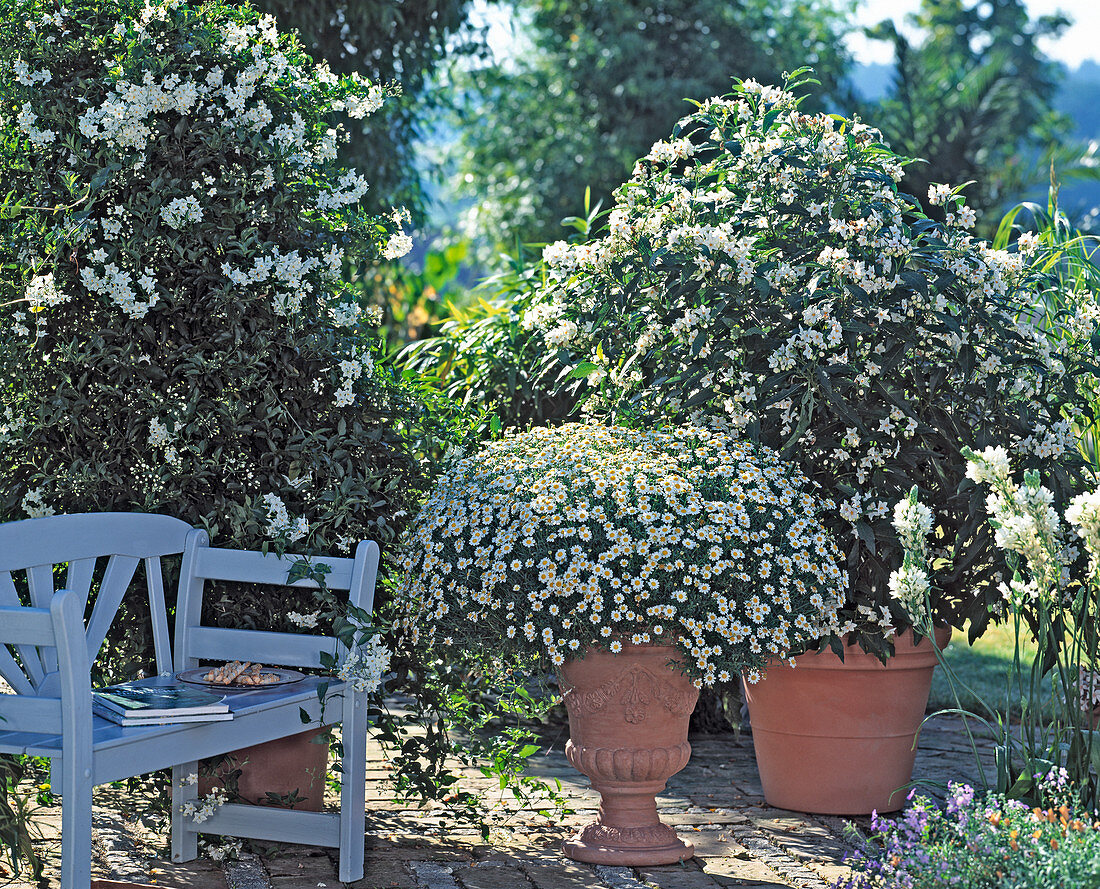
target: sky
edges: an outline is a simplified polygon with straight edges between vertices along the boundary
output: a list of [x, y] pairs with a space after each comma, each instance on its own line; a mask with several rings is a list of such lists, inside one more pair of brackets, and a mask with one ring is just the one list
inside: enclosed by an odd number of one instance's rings
[[[1100, 61], [1100, 2], [1096, 0], [1029, 0], [1026, 4], [1029, 14], [1033, 17], [1063, 12], [1073, 22], [1057, 41], [1042, 40], [1039, 47], [1050, 57], [1074, 68], [1087, 59]], [[919, 7], [919, 0], [863, 0], [857, 13], [858, 24], [873, 25], [885, 19], [893, 19], [904, 34], [903, 19]], [[861, 35], [852, 35], [847, 43], [858, 61], [866, 63], [890, 63], [893, 56], [891, 45], [883, 41], [868, 41]]]
[[[1083, 60], [1100, 61], [1100, 0], [1027, 0], [1026, 5], [1031, 17], [1062, 12], [1071, 20], [1071, 24], [1057, 41], [1046, 39], [1040, 42], [1040, 48], [1050, 57], [1075, 69]], [[518, 37], [512, 30], [504, 7], [488, 5], [484, 0], [475, 0], [472, 11], [472, 21], [490, 26], [489, 41], [496, 55], [506, 57], [514, 53]], [[862, 0], [857, 11], [857, 24], [873, 25], [885, 19], [893, 19], [904, 33], [904, 18], [919, 7], [920, 0]], [[884, 41], [868, 41], [860, 34], [851, 34], [848, 41], [849, 47], [858, 61], [865, 63], [890, 63], [893, 59], [892, 46]]]

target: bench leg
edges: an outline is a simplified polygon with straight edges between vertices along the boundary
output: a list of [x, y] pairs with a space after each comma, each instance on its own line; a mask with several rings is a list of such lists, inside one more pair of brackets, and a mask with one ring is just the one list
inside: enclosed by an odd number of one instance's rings
[[365, 820], [365, 781], [367, 718], [367, 702], [365, 694], [352, 692], [349, 688], [343, 702], [342, 738], [343, 752], [342, 761], [339, 864], [339, 880], [348, 883], [363, 879], [364, 872]]
[[73, 757], [72, 765], [67, 761], [63, 773], [61, 790], [62, 800], [62, 850], [61, 889], [89, 889], [91, 879], [92, 785], [90, 761], [85, 761], [83, 757]]
[[194, 860], [198, 855], [197, 845], [198, 833], [191, 829], [190, 819], [181, 813], [181, 807], [186, 802], [195, 802], [198, 798], [198, 783], [188, 783], [189, 776], [198, 776], [198, 761], [176, 765], [172, 770], [172, 806], [171, 819], [172, 849], [172, 861], [179, 863]]

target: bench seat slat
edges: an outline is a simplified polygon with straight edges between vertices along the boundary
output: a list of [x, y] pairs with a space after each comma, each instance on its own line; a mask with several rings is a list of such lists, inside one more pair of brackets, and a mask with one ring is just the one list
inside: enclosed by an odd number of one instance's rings
[[[299, 707], [318, 719], [321, 713], [316, 691], [319, 685], [328, 682], [327, 695], [331, 697], [324, 716], [330, 720], [340, 720], [340, 697], [345, 688], [345, 683], [312, 676], [292, 685], [251, 692], [230, 693], [226, 697], [235, 718], [225, 721], [176, 723], [148, 726], [126, 727], [97, 716], [93, 718], [93, 746], [97, 755], [103, 750], [126, 747], [135, 743], [145, 743], [151, 738], [180, 734], [185, 735], [192, 730], [229, 731], [231, 726], [247, 726], [247, 731], [253, 731], [269, 714], [283, 710], [278, 719], [272, 719], [279, 731], [271, 737], [285, 736], [287, 732], [287, 709], [294, 711], [289, 724], [302, 732], [309, 726], [303, 723], [299, 729]], [[46, 756], [58, 755], [62, 746], [60, 734], [17, 732], [0, 732], [0, 742], [15, 743], [19, 738], [34, 746], [33, 755]], [[150, 680], [149, 684], [156, 684], [156, 680]], [[248, 742], [237, 746], [248, 746]]]
[[[277, 701], [267, 701], [237, 715], [232, 720], [143, 727], [124, 727], [97, 718], [94, 725], [95, 783], [100, 784], [186, 762], [218, 755], [228, 751], [284, 737], [288, 734], [321, 725], [322, 716], [327, 721], [340, 720], [340, 701], [330, 701], [323, 713], [315, 694], [302, 694]], [[50, 755], [37, 751], [48, 745], [57, 754], [58, 737], [36, 748], [35, 755]], [[300, 721], [300, 710], [305, 710], [310, 720], [307, 724]]]
[[[49, 733], [37, 733], [10, 731], [0, 732], [0, 753], [24, 754], [40, 756], [50, 756], [57, 755], [60, 751], [60, 735]], [[32, 752], [38, 750], [45, 750], [51, 752], [42, 753]]]

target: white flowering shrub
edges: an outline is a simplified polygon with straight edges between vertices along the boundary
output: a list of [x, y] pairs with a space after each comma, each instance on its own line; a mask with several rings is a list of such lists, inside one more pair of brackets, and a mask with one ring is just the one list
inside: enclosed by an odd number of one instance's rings
[[907, 161], [888, 150], [875, 130], [857, 121], [800, 111], [794, 80], [786, 90], [745, 81], [729, 97], [708, 99], [678, 124], [671, 139], [656, 144], [617, 193], [604, 238], [581, 244], [549, 244], [544, 253], [551, 280], [527, 319], [542, 332], [546, 348], [587, 382], [589, 412], [630, 424], [686, 423], [764, 443], [798, 464], [839, 506], [825, 521], [848, 551], [848, 598], [841, 626], [881, 653], [890, 629], [908, 625], [906, 613], [889, 593], [889, 575], [903, 560], [888, 506], [916, 485], [946, 529], [939, 546], [956, 546], [953, 572], [938, 579], [935, 617], [982, 631], [996, 602], [995, 558], [972, 486], [965, 486], [961, 443], [984, 447], [996, 435], [1033, 466], [1047, 465], [1075, 454], [1071, 417], [1061, 411], [1075, 400], [1075, 379], [1048, 338], [1018, 319], [1018, 291], [1027, 284], [1023, 254], [994, 250], [967, 233], [974, 218], [955, 189], [936, 185], [930, 198], [947, 209], [947, 225], [926, 218], [915, 199], [896, 190]]
[[901, 542], [904, 555], [902, 565], [891, 574], [889, 585], [892, 597], [904, 610], [911, 624], [922, 631], [931, 631], [929, 608], [931, 589], [928, 538], [933, 528], [933, 512], [918, 500], [918, 492], [914, 486], [908, 497], [895, 504], [893, 516], [893, 525]]
[[406, 581], [399, 600], [408, 602], [404, 628], [412, 641], [504, 654], [545, 656], [555, 666], [592, 644], [618, 653], [626, 643], [663, 643], [678, 646], [697, 685], [725, 683], [743, 669], [753, 680], [768, 658], [785, 656], [832, 628], [843, 593], [840, 553], [819, 520], [824, 507], [803, 475], [770, 451], [703, 430], [644, 432], [575, 423], [512, 436], [487, 445], [478, 455], [461, 460], [443, 475], [410, 531]]
[[337, 677], [348, 684], [356, 692], [374, 693], [378, 691], [390, 666], [390, 653], [379, 636], [373, 636], [370, 640], [361, 645], [351, 648], [337, 671]]
[[[1038, 471], [1024, 471], [1022, 485], [1013, 480], [1012, 461], [1006, 448], [990, 446], [979, 452], [964, 447], [968, 479], [988, 494], [985, 506], [997, 546], [1004, 551], [1013, 576], [998, 586], [1011, 615], [1015, 647], [1012, 669], [1007, 673], [1007, 705], [1021, 708], [1017, 726], [1006, 717], [997, 721], [997, 790], [1025, 798], [1033, 790], [1033, 780], [1053, 767], [1065, 769], [1075, 792], [1091, 810], [1100, 805], [1100, 738], [1094, 730], [1093, 710], [1100, 698], [1100, 491], [1095, 486], [1064, 501], [1043, 484]], [[930, 513], [911, 496], [908, 509], [909, 526], [931, 525]], [[1021, 640], [1030, 638], [1036, 649], [1030, 665], [1022, 651]], [[944, 664], [952, 686], [960, 684], [954, 670]]]
[[[16, 195], [18, 206], [0, 220], [0, 510], [6, 518], [95, 510], [136, 510], [168, 513], [207, 527], [218, 540], [245, 548], [294, 543], [296, 549], [340, 553], [363, 537], [391, 540], [396, 516], [410, 506], [417, 469], [397, 430], [410, 404], [376, 363], [377, 333], [340, 282], [341, 260], [394, 258], [409, 248], [398, 209], [378, 217], [359, 208], [368, 180], [334, 164], [345, 118], [370, 114], [386, 99], [381, 86], [313, 64], [295, 40], [246, 5], [132, 0], [11, 0], [0, 11], [0, 193]], [[264, 624], [286, 609], [253, 599], [243, 624]]]

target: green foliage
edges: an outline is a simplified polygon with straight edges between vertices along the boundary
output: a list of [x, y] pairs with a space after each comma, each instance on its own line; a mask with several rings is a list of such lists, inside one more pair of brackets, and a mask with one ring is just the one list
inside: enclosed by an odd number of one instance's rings
[[[0, 20], [0, 192], [19, 194], [19, 206], [0, 220], [0, 337], [0, 509], [10, 517], [96, 510], [160, 511], [207, 528], [217, 540], [250, 549], [287, 544], [337, 554], [364, 536], [388, 543], [413, 502], [419, 471], [397, 429], [416, 413], [410, 397], [377, 365], [377, 336], [338, 278], [343, 255], [393, 258], [409, 247], [397, 214], [373, 215], [358, 205], [366, 183], [335, 165], [337, 110], [357, 119], [383, 102], [383, 91], [359, 77], [338, 78], [306, 57], [297, 41], [247, 7], [167, 2], [151, 8], [135, 0], [74, 0], [61, 12], [46, 0], [21, 0], [4, 5]], [[239, 626], [269, 625], [286, 611], [285, 603], [256, 597], [223, 598]], [[136, 624], [126, 642], [143, 650]]]
[[514, 0], [516, 18], [524, 23], [532, 45], [512, 60], [473, 71], [463, 88], [469, 98], [458, 155], [478, 209], [472, 229], [495, 244], [551, 240], [558, 235], [558, 221], [574, 212], [586, 186], [592, 186], [596, 202], [606, 202], [614, 188], [628, 176], [635, 159], [666, 133], [684, 112], [683, 98], [726, 93], [733, 77], [778, 81], [784, 71], [813, 64], [828, 93], [838, 92], [849, 61], [838, 40], [845, 27], [845, 4], [760, 0], [626, 0], [610, 3], [587, 0]]
[[857, 122], [801, 112], [792, 93], [746, 82], [728, 100], [709, 99], [676, 126], [672, 140], [657, 144], [618, 193], [606, 237], [586, 245], [550, 245], [544, 253], [551, 272], [545, 300], [527, 313], [542, 329], [546, 350], [589, 381], [589, 408], [623, 423], [693, 423], [742, 433], [796, 460], [840, 507], [826, 522], [848, 552], [849, 598], [843, 621], [870, 649], [885, 651], [884, 629], [909, 625], [889, 590], [889, 574], [903, 559], [888, 508], [915, 486], [937, 515], [951, 566], [937, 575], [936, 617], [978, 635], [1003, 605], [995, 577], [1000, 561], [990, 546], [981, 493], [966, 484], [961, 444], [1002, 443], [1024, 454], [1029, 466], [1048, 468], [1059, 493], [1070, 489], [1075, 466], [1071, 418], [1088, 412], [1073, 355], [1053, 350], [1045, 336], [1017, 319], [1034, 298], [1023, 254], [991, 250], [964, 231], [972, 211], [946, 186], [933, 193], [947, 210], [948, 226], [931, 221], [896, 185], [908, 163], [881, 144], [877, 132]]
[[522, 246], [517, 255], [505, 259], [505, 268], [483, 281], [471, 294], [475, 300], [461, 307], [455, 305], [437, 335], [410, 343], [395, 359], [408, 381], [442, 391], [460, 409], [487, 415], [484, 433], [546, 425], [572, 416], [583, 380], [562, 381], [562, 369], [548, 358], [524, 317], [536, 295], [545, 284], [545, 267]]
[[930, 183], [974, 183], [967, 195], [980, 216], [992, 210], [998, 215], [1007, 202], [1017, 199], [1024, 188], [1042, 182], [1043, 170], [1033, 162], [1036, 155], [1067, 137], [1070, 123], [1051, 109], [1060, 73], [1057, 65], [1047, 60], [1038, 47], [1039, 40], [1059, 35], [1069, 23], [1063, 15], [1043, 16], [1031, 21], [1023, 0], [988, 0], [971, 4], [958, 0], [923, 0], [920, 11], [911, 17], [924, 36], [915, 44], [895, 30], [891, 22], [883, 22], [871, 35], [894, 42], [896, 67], [894, 87], [881, 103], [865, 111], [896, 151], [928, 162], [908, 167], [901, 188], [921, 199], [927, 212], [934, 212], [926, 197]]
[[326, 60], [336, 73], [359, 73], [378, 83], [399, 85], [401, 95], [368, 120], [353, 128], [342, 157], [349, 166], [371, 171], [371, 190], [365, 198], [367, 208], [383, 213], [392, 202], [410, 207], [418, 217], [423, 210], [424, 196], [414, 161], [416, 143], [423, 135], [423, 118], [436, 101], [436, 91], [423, 88], [437, 66], [446, 56], [471, 55], [483, 51], [477, 32], [464, 28], [471, 0], [253, 0], [254, 8], [274, 15], [282, 30], [298, 32], [306, 52], [316, 61]]
[[8, 860], [15, 874], [19, 875], [25, 866], [30, 870], [30, 878], [38, 889], [48, 889], [48, 879], [43, 875], [44, 863], [35, 850], [33, 843], [40, 837], [33, 819], [34, 805], [26, 786], [18, 786], [41, 774], [31, 757], [2, 754], [0, 758], [0, 849], [8, 856]]
[[[1018, 719], [1022, 704], [1021, 700], [1013, 700], [1008, 683], [1013, 666], [1016, 639], [1012, 627], [1006, 624], [989, 626], [981, 637], [970, 643], [966, 637], [966, 628], [960, 633], [955, 634], [943, 653], [950, 670], [938, 670], [934, 673], [928, 708], [934, 711], [958, 706], [987, 718], [994, 716], [997, 712], [1006, 713], [1010, 719]], [[1025, 636], [1020, 641], [1022, 659], [1029, 663], [1035, 654], [1035, 643]], [[951, 678], [955, 678], [957, 685], [953, 688]]]
[[452, 243], [425, 251], [419, 271], [399, 263], [373, 266], [362, 264], [344, 275], [352, 291], [356, 293], [361, 304], [370, 311], [381, 312], [380, 326], [388, 353], [396, 352], [411, 343], [420, 342], [435, 335], [444, 321], [455, 314], [469, 300], [467, 290], [469, 241], [457, 240]]
[[398, 797], [423, 805], [430, 799], [442, 804], [448, 817], [476, 825], [487, 839], [490, 830], [489, 813], [494, 810], [494, 801], [483, 799], [462, 786], [461, 767], [474, 767], [497, 778], [502, 798], [508, 793], [543, 816], [559, 819], [569, 811], [558, 780], [549, 781], [523, 774], [528, 759], [539, 751], [538, 726], [556, 700], [528, 671], [501, 672], [492, 651], [470, 652], [463, 663], [423, 657], [423, 652], [406, 649], [397, 649], [394, 662], [399, 687], [415, 687], [416, 694], [402, 710], [381, 709], [372, 713], [375, 736], [387, 751]]
[[[995, 741], [996, 773], [987, 775], [975, 748], [979, 771], [988, 788], [1034, 805], [1042, 802], [1040, 776], [1052, 773], [1065, 776], [1082, 806], [1095, 811], [1100, 803], [1100, 735], [1093, 730], [1092, 715], [1100, 696], [1096, 667], [1100, 662], [1100, 625], [1097, 604], [1100, 587], [1100, 490], [1078, 494], [1068, 503], [1057, 500], [1035, 471], [1024, 472], [1022, 485], [1014, 482], [1007, 450], [990, 447], [980, 454], [964, 447], [963, 452], [968, 461], [967, 476], [988, 492], [989, 525], [996, 531], [996, 545], [1003, 550], [1013, 578], [1000, 586], [1008, 606], [1013, 637], [1012, 663], [1007, 676], [1007, 698], [980, 701], [971, 713], [963, 709], [962, 698], [975, 696], [945, 659], [941, 659], [956, 705], [945, 711], [979, 719]], [[1019, 725], [1011, 724], [1015, 707], [1019, 706]], [[907, 542], [907, 565], [912, 553]], [[926, 633], [932, 629], [922, 621]]]
[[1100, 473], [1100, 253], [1100, 236], [1077, 229], [1059, 207], [1057, 186], [1053, 185], [1045, 208], [1030, 202], [1018, 205], [1003, 217], [994, 240], [994, 247], [1002, 249], [1013, 241], [1026, 244], [1033, 250], [1032, 267], [1040, 281], [1034, 304], [1027, 313], [1030, 321], [1043, 331], [1054, 349], [1070, 356], [1077, 378], [1077, 390], [1085, 396], [1084, 411], [1067, 411], [1075, 418], [1078, 446], [1095, 473]]

